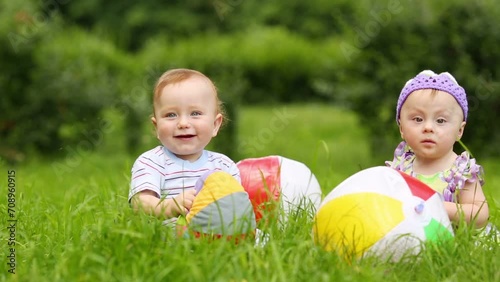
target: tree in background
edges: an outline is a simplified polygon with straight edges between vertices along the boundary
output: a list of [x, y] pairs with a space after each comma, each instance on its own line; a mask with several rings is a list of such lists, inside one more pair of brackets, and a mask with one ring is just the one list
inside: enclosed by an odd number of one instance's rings
[[[348, 93], [348, 99], [354, 109], [360, 116], [364, 125], [370, 131], [373, 150], [380, 158], [391, 156], [395, 145], [400, 138], [395, 123], [395, 108], [398, 95], [406, 81], [422, 70], [431, 69], [438, 73], [448, 71], [454, 75], [467, 92], [470, 111], [466, 132], [462, 140], [472, 151], [475, 155], [488, 156], [500, 156], [500, 150], [497, 145], [500, 141], [500, 125], [496, 122], [500, 108], [500, 68], [494, 62], [500, 61], [500, 51], [496, 46], [500, 39], [500, 33], [495, 23], [500, 16], [500, 11], [493, 2], [484, 1], [480, 2], [462, 1], [445, 4], [428, 1], [401, 4], [398, 14], [389, 15], [385, 9], [373, 13], [384, 19], [376, 33], [368, 29], [355, 33], [349, 42], [354, 47], [352, 62], [347, 67], [344, 81], [337, 81], [339, 87]], [[363, 46], [355, 44], [360, 37], [365, 41]], [[370, 20], [364, 25], [369, 28]]]
[[[500, 124], [492, 122], [497, 119], [500, 106], [498, 69], [494, 63], [500, 58], [500, 52], [496, 46], [500, 36], [495, 24], [500, 12], [493, 1], [440, 3], [433, 1], [357, 1], [337, 0], [289, 1], [286, 5], [279, 1], [156, 1], [39, 1], [31, 0], [19, 2], [0, 0], [0, 60], [0, 85], [5, 93], [0, 96], [0, 155], [12, 159], [20, 159], [23, 154], [30, 151], [51, 155], [81, 148], [89, 150], [98, 148], [105, 132], [112, 132], [132, 152], [152, 139], [144, 138], [145, 126], [148, 122], [153, 84], [158, 76], [168, 68], [185, 67], [201, 70], [215, 81], [226, 104], [231, 121], [214, 143], [215, 149], [237, 159], [237, 113], [240, 105], [316, 102], [328, 103], [355, 110], [369, 131], [373, 152], [383, 158], [391, 155], [398, 138], [394, 117], [394, 109], [399, 91], [406, 80], [423, 69], [452, 72], [468, 91], [471, 115], [464, 140], [477, 155], [499, 156]], [[111, 109], [122, 119], [118, 123], [106, 116]], [[110, 130], [118, 124], [123, 130]]]

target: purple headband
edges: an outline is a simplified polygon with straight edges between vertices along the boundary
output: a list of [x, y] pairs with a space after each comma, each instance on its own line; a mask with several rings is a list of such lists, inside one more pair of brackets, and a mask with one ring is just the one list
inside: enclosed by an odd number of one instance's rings
[[396, 120], [399, 125], [399, 121], [401, 108], [408, 96], [414, 91], [422, 89], [434, 89], [446, 92], [453, 96], [455, 98], [462, 109], [465, 121], [467, 120], [468, 108], [468, 104], [465, 90], [460, 86], [452, 75], [447, 72], [441, 73], [439, 75], [430, 70], [426, 70], [421, 72], [414, 78], [407, 82], [401, 92], [398, 101], [396, 111]]

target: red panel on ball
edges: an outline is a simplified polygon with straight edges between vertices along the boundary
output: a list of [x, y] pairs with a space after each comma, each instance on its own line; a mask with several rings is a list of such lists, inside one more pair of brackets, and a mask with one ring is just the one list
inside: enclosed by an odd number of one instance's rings
[[436, 193], [436, 191], [435, 191], [427, 185], [416, 178], [409, 175], [403, 172], [399, 171], [398, 171], [403, 177], [407, 183], [409, 188], [413, 195], [422, 199], [426, 202], [430, 197]]
[[257, 222], [262, 218], [262, 211], [266, 209], [266, 204], [279, 199], [281, 182], [280, 181], [280, 162], [278, 156], [267, 156], [269, 157], [257, 158], [251, 158], [240, 161], [237, 165], [240, 171], [242, 185], [248, 194], [253, 206]]

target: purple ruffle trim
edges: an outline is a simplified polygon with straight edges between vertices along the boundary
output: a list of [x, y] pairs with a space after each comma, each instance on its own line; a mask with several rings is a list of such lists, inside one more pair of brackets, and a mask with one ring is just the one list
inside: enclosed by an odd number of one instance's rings
[[[442, 180], [448, 183], [447, 187], [444, 189], [443, 194], [445, 201], [451, 202], [455, 201], [455, 197], [454, 197], [456, 190], [462, 189], [468, 181], [469, 183], [479, 181], [480, 185], [484, 185], [484, 172], [482, 167], [476, 163], [475, 159], [470, 157], [469, 153], [465, 151], [457, 157], [452, 167], [448, 170], [441, 172], [440, 176]], [[404, 140], [395, 149], [393, 161], [386, 161], [385, 164], [390, 167], [415, 176], [412, 168], [414, 159], [414, 153]]]

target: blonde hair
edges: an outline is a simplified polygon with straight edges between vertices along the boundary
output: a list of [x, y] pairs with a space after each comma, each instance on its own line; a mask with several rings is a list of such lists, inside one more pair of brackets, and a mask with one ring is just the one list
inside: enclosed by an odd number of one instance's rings
[[172, 69], [167, 71], [162, 74], [155, 84], [153, 100], [153, 112], [155, 109], [155, 105], [158, 101], [161, 95], [163, 89], [168, 85], [175, 84], [186, 80], [192, 77], [196, 76], [201, 77], [207, 80], [213, 88], [216, 97], [217, 113], [222, 114], [224, 122], [226, 118], [223, 103], [219, 98], [217, 89], [214, 83], [207, 76], [200, 72], [195, 70], [182, 68]]

